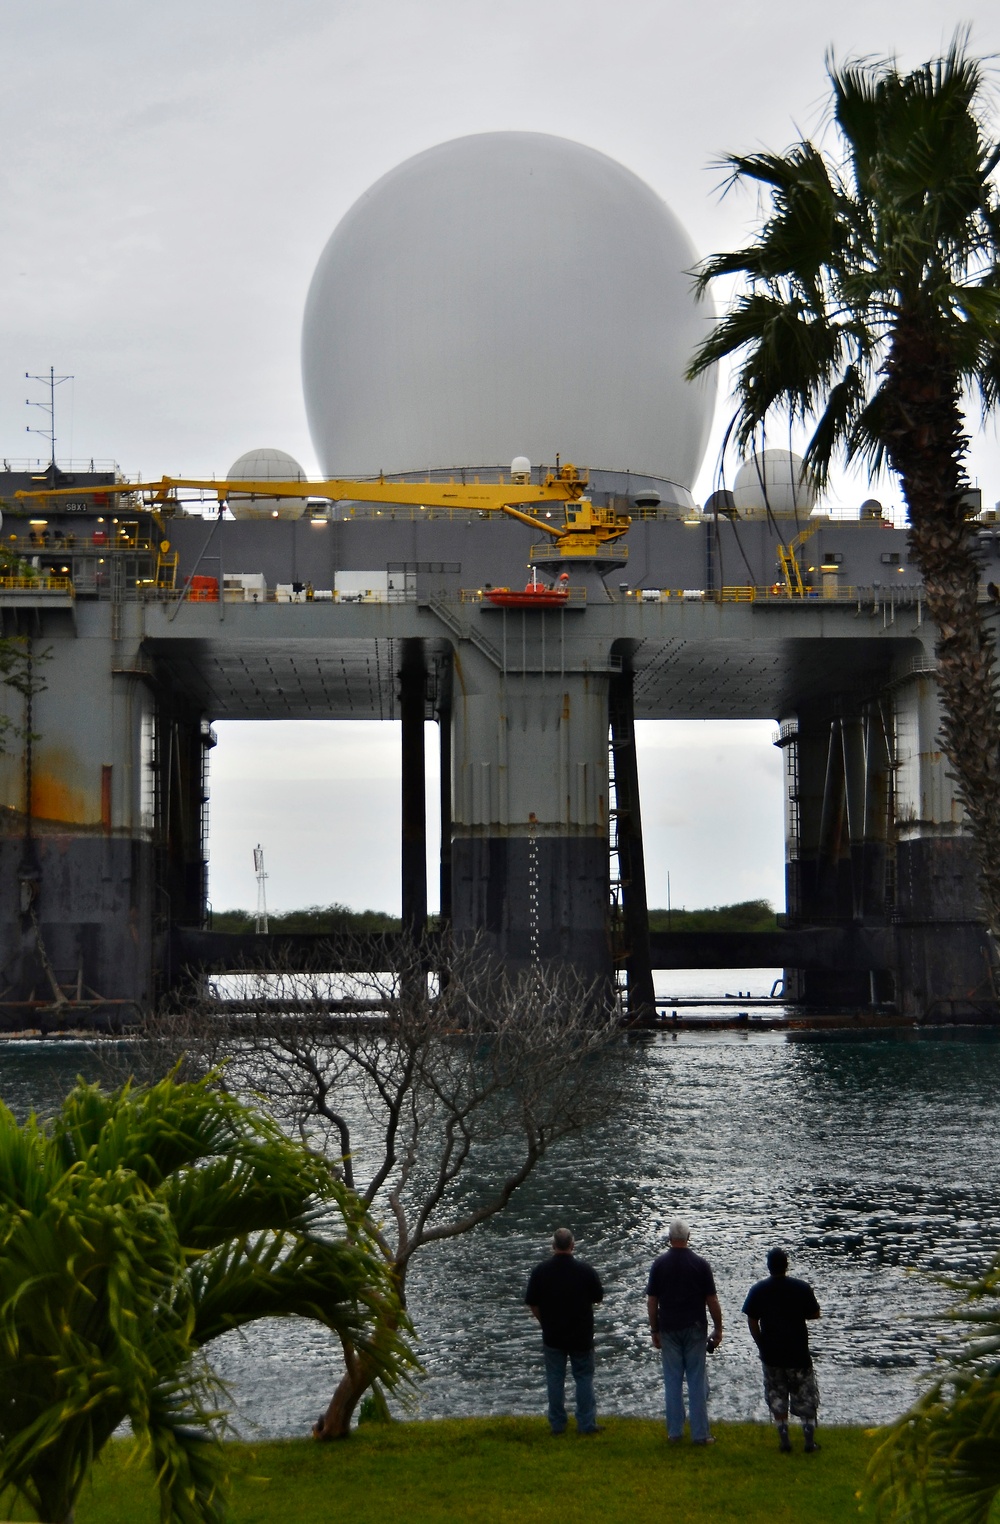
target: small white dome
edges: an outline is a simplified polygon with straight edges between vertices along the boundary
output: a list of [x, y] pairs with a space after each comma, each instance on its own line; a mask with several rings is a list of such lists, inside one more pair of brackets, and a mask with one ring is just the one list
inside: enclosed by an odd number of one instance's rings
[[785, 515], [800, 514], [809, 515], [815, 503], [816, 489], [805, 475], [802, 458], [785, 449], [765, 449], [742, 464], [737, 472], [733, 485], [733, 496], [737, 512], [742, 516], [763, 513], [769, 508], [772, 513]]
[[[260, 448], [246, 452], [235, 461], [227, 474], [228, 480], [307, 480], [306, 474], [300, 464], [288, 453], [275, 448]], [[235, 519], [299, 519], [305, 511], [306, 498], [258, 498], [252, 499], [230, 499], [229, 507]]]

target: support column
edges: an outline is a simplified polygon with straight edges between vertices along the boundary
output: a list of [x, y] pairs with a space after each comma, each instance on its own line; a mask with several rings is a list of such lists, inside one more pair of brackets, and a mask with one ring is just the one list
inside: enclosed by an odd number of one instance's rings
[[404, 933], [419, 941], [426, 934], [427, 904], [425, 766], [424, 732], [426, 675], [422, 642], [410, 639], [403, 642], [402, 658], [399, 672], [402, 764], [401, 817], [402, 924]]
[[655, 1015], [655, 997], [652, 971], [635, 731], [633, 673], [627, 670], [611, 675], [609, 696], [609, 716], [615, 775], [617, 845], [622, 891], [622, 903], [626, 949], [625, 963], [629, 1017], [635, 1021]]
[[143, 778], [149, 773], [144, 737], [152, 727], [152, 693], [141, 672], [138, 634], [112, 643], [110, 606], [89, 606], [87, 619], [43, 607], [29, 612], [35, 657], [30, 718], [22, 694], [0, 683], [0, 708], [23, 733], [10, 735], [0, 763], [0, 1027], [109, 1026], [150, 1008], [155, 1000], [153, 919], [154, 881], [153, 813]]
[[997, 994], [980, 899], [978, 869], [965, 815], [955, 795], [948, 762], [939, 746], [940, 712], [936, 678], [930, 671], [912, 675], [896, 693], [896, 745], [897, 749], [896, 826], [897, 833], [896, 906], [899, 1003], [904, 1013], [927, 1022], [997, 1018]]
[[[788, 920], [791, 925], [884, 925], [891, 911], [892, 822], [892, 770], [891, 715], [886, 702], [876, 699], [851, 712], [811, 711], [782, 722], [778, 741], [786, 757], [786, 880]], [[868, 1005], [894, 998], [888, 969], [858, 970], [786, 971], [786, 988], [791, 998], [811, 1004]]]
[[439, 666], [439, 690], [437, 710], [439, 737], [439, 759], [440, 767], [439, 790], [440, 820], [439, 911], [442, 928], [451, 924], [453, 906], [452, 891], [452, 666], [450, 658]]
[[567, 670], [568, 641], [563, 647], [560, 623], [567, 615], [530, 612], [490, 632], [506, 654], [517, 650], [518, 666], [491, 657], [469, 641], [462, 641], [456, 656], [453, 707], [454, 783], [453, 864], [453, 922], [456, 935], [479, 933], [512, 971], [550, 960], [566, 961], [590, 978], [611, 979], [612, 964], [608, 923], [608, 673]]
[[204, 925], [207, 902], [207, 863], [205, 829], [207, 797], [207, 753], [215, 744], [215, 735], [199, 710], [165, 696], [159, 707], [156, 722], [156, 766], [159, 782], [157, 834], [164, 860], [160, 878], [169, 900], [169, 921], [174, 925], [199, 929]]

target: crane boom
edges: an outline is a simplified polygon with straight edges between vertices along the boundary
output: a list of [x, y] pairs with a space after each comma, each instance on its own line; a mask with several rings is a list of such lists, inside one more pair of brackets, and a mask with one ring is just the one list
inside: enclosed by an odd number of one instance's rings
[[[415, 482], [389, 481], [385, 479], [326, 479], [319, 481], [251, 479], [244, 480], [162, 477], [156, 481], [111, 484], [92, 488], [51, 488], [17, 491], [16, 498], [44, 502], [87, 495], [132, 494], [146, 498], [154, 515], [180, 501], [178, 494], [186, 492], [211, 493], [222, 506], [232, 498], [240, 500], [298, 498], [376, 502], [424, 508], [444, 508], [473, 512], [500, 512], [554, 538], [558, 555], [584, 559], [599, 554], [602, 547], [626, 534], [632, 520], [610, 508], [597, 508], [584, 496], [588, 476], [569, 463], [548, 474], [542, 483], [516, 478], [507, 483]], [[563, 504], [563, 524], [552, 524], [523, 511], [528, 505]]]

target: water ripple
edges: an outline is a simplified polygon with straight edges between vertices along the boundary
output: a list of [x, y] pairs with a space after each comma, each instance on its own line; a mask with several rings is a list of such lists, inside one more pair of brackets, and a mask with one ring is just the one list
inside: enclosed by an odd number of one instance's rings
[[[1000, 1249], [1000, 1042], [994, 1038], [812, 1043], [708, 1033], [686, 1038], [658, 1037], [645, 1043], [623, 1114], [589, 1137], [563, 1144], [521, 1190], [510, 1214], [416, 1257], [411, 1272], [410, 1301], [428, 1374], [420, 1389], [419, 1411], [426, 1416], [539, 1412], [543, 1403], [539, 1339], [521, 1303], [526, 1276], [559, 1221], [574, 1227], [582, 1254], [599, 1269], [608, 1293], [598, 1318], [598, 1393], [603, 1412], [659, 1414], [658, 1370], [646, 1331], [644, 1293], [646, 1267], [662, 1246], [667, 1222], [680, 1212], [693, 1224], [693, 1243], [714, 1265], [727, 1323], [725, 1344], [712, 1362], [712, 1410], [718, 1417], [765, 1417], [757, 1358], [738, 1310], [772, 1243], [784, 1243], [796, 1273], [813, 1282], [824, 1313], [813, 1334], [825, 1417], [829, 1421], [877, 1423], [906, 1406], [941, 1349], [942, 1331], [932, 1318], [949, 1300], [940, 1277], [977, 1274]], [[308, 1324], [269, 1324], [216, 1345], [218, 1367], [232, 1384], [244, 1429], [274, 1435], [300, 1433], [324, 1406], [336, 1376], [337, 1356], [325, 1333]], [[0, 1048], [3, 1097], [17, 1109], [50, 1102], [88, 1062], [86, 1051], [40, 1045]]]

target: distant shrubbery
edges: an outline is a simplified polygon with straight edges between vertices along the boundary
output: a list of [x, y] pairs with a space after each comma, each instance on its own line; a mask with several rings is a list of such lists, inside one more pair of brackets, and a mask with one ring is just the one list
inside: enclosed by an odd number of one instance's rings
[[[370, 909], [355, 911], [341, 904], [326, 906], [313, 905], [297, 910], [268, 914], [268, 928], [271, 933], [306, 933], [325, 934], [353, 932], [358, 933], [397, 932], [401, 930], [401, 920], [384, 912]], [[214, 911], [212, 918], [212, 929], [219, 932], [250, 933], [255, 930], [255, 915], [247, 910]]]
[[777, 930], [777, 917], [769, 900], [754, 899], [729, 905], [694, 910], [674, 909], [670, 912], [665, 909], [650, 909], [649, 914], [650, 930], [654, 932], [680, 931], [691, 932], [763, 932]]
[[[651, 909], [649, 913], [650, 930], [655, 932], [678, 931], [774, 931], [778, 926], [773, 906], [767, 900], [756, 899], [729, 905], [694, 910], [674, 909], [668, 914], [667, 909]], [[268, 914], [269, 932], [325, 934], [355, 932], [368, 933], [401, 931], [400, 918], [375, 910], [354, 911], [340, 903], [327, 906], [310, 906], [299, 910]], [[254, 932], [255, 920], [252, 912], [244, 910], [214, 912], [211, 929], [222, 932], [249, 933]]]

